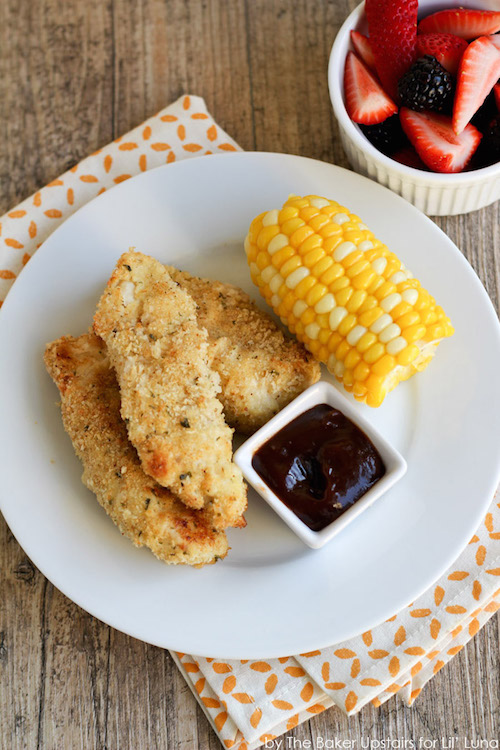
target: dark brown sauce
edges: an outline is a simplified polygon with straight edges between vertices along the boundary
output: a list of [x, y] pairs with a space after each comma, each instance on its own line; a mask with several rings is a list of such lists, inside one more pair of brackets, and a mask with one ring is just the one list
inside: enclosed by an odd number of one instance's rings
[[320, 404], [308, 410], [290, 422], [259, 448], [253, 456], [252, 465], [255, 470], [283, 503], [289, 508], [312, 530], [319, 531], [336, 519], [373, 486], [385, 473], [385, 467], [378, 452], [364, 432], [339, 411], [326, 404]]

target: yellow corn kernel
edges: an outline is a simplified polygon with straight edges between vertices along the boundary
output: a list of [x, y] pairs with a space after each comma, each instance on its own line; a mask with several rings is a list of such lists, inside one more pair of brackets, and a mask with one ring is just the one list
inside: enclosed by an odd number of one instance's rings
[[[282, 277], [286, 279], [290, 274], [298, 268], [302, 266], [301, 260], [299, 256], [293, 255], [284, 263], [280, 270]], [[258, 258], [257, 263], [258, 265]]]
[[314, 230], [306, 224], [293, 231], [295, 232], [289, 237], [289, 243], [292, 247], [296, 249], [300, 247], [302, 243], [306, 241], [310, 237], [314, 234]]
[[394, 311], [391, 311], [391, 315], [400, 327], [403, 330], [408, 327], [416, 324], [420, 322], [420, 316], [416, 311], [412, 310], [397, 318], [393, 314]]
[[344, 273], [342, 268], [342, 274], [340, 274], [328, 285], [330, 291], [335, 295], [341, 290], [349, 286], [349, 279]]
[[367, 331], [359, 340], [356, 345], [356, 347], [361, 354], [367, 351], [371, 346], [377, 342], [377, 337], [373, 332]]
[[351, 286], [348, 286], [348, 278], [344, 277], [345, 281], [347, 282], [345, 286], [341, 289], [335, 293], [335, 299], [338, 306], [345, 307], [354, 291]]
[[441, 338], [444, 334], [444, 327], [441, 323], [437, 323], [432, 325], [428, 328], [425, 336], [426, 340], [431, 341]]
[[351, 390], [354, 384], [354, 379], [352, 371], [346, 369], [343, 376], [343, 380], [344, 386], [347, 390]]
[[377, 375], [385, 377], [393, 370], [396, 365], [396, 361], [394, 357], [388, 354], [384, 354], [383, 356], [374, 363], [372, 367], [372, 371]]
[[380, 301], [384, 299], [391, 294], [396, 292], [396, 285], [389, 281], [385, 281], [375, 292], [375, 297]]
[[[345, 273], [344, 269], [341, 265], [336, 263], [332, 263], [331, 267], [322, 274], [320, 279], [322, 283], [331, 288], [331, 284], [336, 281], [339, 277]], [[332, 288], [331, 291], [335, 291]]]
[[419, 347], [414, 344], [411, 344], [408, 346], [397, 355], [396, 360], [397, 364], [405, 367], [412, 363], [420, 353]]
[[294, 195], [291, 195], [286, 203], [299, 209], [308, 205], [309, 205], [307, 198]]
[[322, 239], [317, 233], [313, 233], [299, 246], [299, 251], [302, 256], [306, 256], [309, 252], [317, 248], [322, 246]]
[[359, 316], [360, 315], [373, 309], [378, 306], [378, 302], [375, 297], [369, 294], [366, 289], [368, 295], [358, 311]]
[[416, 324], [408, 327], [402, 330], [402, 336], [407, 340], [408, 344], [412, 344], [419, 340], [423, 338], [426, 332], [426, 327], [421, 324]]
[[360, 273], [357, 274], [352, 280], [353, 285], [357, 289], [364, 290], [366, 291], [375, 278], [377, 276], [368, 264], [368, 267]]
[[291, 313], [296, 300], [293, 290], [288, 290], [282, 301], [282, 303], [286, 309], [287, 315]]
[[364, 240], [363, 231], [358, 228], [357, 226], [353, 225], [352, 228], [347, 223], [344, 227], [344, 236], [346, 241], [350, 241], [357, 245]]
[[323, 248], [325, 252], [330, 255], [333, 255], [334, 251], [343, 240], [343, 236], [340, 234], [334, 235], [328, 238], [323, 240]]
[[262, 251], [257, 254], [255, 261], [260, 271], [264, 270], [270, 263], [270, 258], [267, 252]]
[[266, 250], [269, 243], [280, 231], [279, 226], [274, 225], [262, 227], [260, 231], [257, 238], [257, 247], [261, 250]]
[[316, 233], [320, 233], [325, 226], [329, 224], [329, 220], [327, 216], [326, 216], [321, 213], [318, 214], [309, 221], [309, 224], [313, 229]]
[[348, 301], [345, 305], [349, 313], [353, 313], [358, 311], [361, 306], [366, 298], [367, 294], [364, 290], [355, 290], [352, 295]]
[[324, 249], [320, 245], [307, 253], [303, 258], [303, 263], [309, 268], [313, 268], [325, 255]]
[[354, 279], [360, 274], [370, 268], [369, 263], [362, 257], [360, 260], [346, 268], [346, 274], [354, 283]]
[[370, 366], [365, 362], [361, 359], [355, 367], [353, 371], [353, 374], [356, 381], [361, 382], [365, 380], [369, 375], [371, 371]]
[[375, 295], [375, 292], [385, 283], [383, 277], [375, 274], [374, 278], [369, 284], [367, 288], [367, 292], [371, 295]]
[[337, 347], [335, 351], [335, 356], [338, 361], [343, 361], [347, 354], [351, 348], [345, 340], [341, 340]]
[[319, 361], [325, 362], [328, 358], [329, 354], [328, 349], [324, 344], [322, 345], [318, 338], [319, 344], [320, 342], [320, 347], [317, 353], [317, 357]]
[[366, 400], [367, 392], [367, 388], [361, 383], [355, 382], [352, 392], [354, 398], [358, 401], [362, 402]]
[[323, 281], [322, 276], [333, 264], [333, 260], [329, 257], [322, 257], [315, 265], [311, 270], [312, 274], [322, 281]]
[[305, 310], [300, 319], [302, 323], [306, 326], [312, 323], [316, 320], [316, 315], [313, 309], [309, 307]]
[[385, 351], [384, 345], [377, 341], [371, 347], [367, 349], [362, 358], [369, 364], [373, 364], [383, 355]]
[[304, 226], [304, 222], [298, 216], [289, 220], [284, 222], [281, 226], [281, 232], [290, 238], [296, 230], [303, 226]]
[[394, 321], [398, 320], [401, 317], [413, 311], [412, 305], [407, 302], [403, 300], [395, 306], [391, 311], [391, 315]]
[[307, 343], [307, 347], [310, 352], [317, 357], [318, 354], [321, 347], [320, 341], [308, 339]]
[[[327, 287], [322, 284], [317, 282], [314, 287], [309, 290], [304, 299], [304, 300], [312, 309], [317, 304], [328, 291]], [[317, 314], [315, 310], [315, 314]]]
[[304, 299], [307, 293], [316, 283], [316, 279], [311, 275], [310, 275], [304, 279], [299, 283], [295, 289], [297, 299]]
[[353, 314], [348, 314], [341, 322], [338, 327], [338, 331], [342, 336], [346, 336], [356, 323], [356, 316]]
[[278, 214], [278, 224], [282, 227], [284, 223], [292, 219], [297, 217], [299, 214], [299, 209], [292, 206], [286, 205]]
[[429, 306], [427, 309], [419, 311], [422, 324], [426, 326], [430, 326], [436, 322], [437, 318], [434, 310]]
[[342, 340], [342, 338], [338, 332], [334, 332], [330, 334], [327, 344], [328, 349], [330, 353], [334, 353], [339, 344]]
[[[318, 335], [318, 339], [321, 345], [324, 346], [326, 353], [326, 359], [329, 355], [328, 348], [327, 346], [329, 338], [331, 332], [325, 327], [321, 326], [321, 324], [317, 319], [316, 323], [317, 322], [321, 329]], [[325, 357], [321, 357], [321, 361], [326, 361]]]
[[300, 218], [304, 220], [308, 225], [312, 219], [319, 213], [319, 209], [314, 206], [309, 205], [303, 207], [299, 210], [299, 214]]
[[337, 235], [341, 229], [338, 225], [331, 223], [327, 220], [327, 221], [321, 228], [318, 232], [325, 240], [330, 237]]
[[350, 370], [354, 370], [354, 369], [361, 359], [361, 355], [357, 351], [356, 349], [351, 349], [346, 356], [344, 362], [346, 368]]
[[383, 313], [382, 308], [375, 306], [370, 309], [366, 311], [359, 314], [359, 323], [367, 328], [369, 328]]
[[[342, 260], [342, 264], [346, 270], [346, 272], [349, 276], [351, 278], [359, 272], [368, 266], [367, 262], [363, 257], [362, 251], [357, 250], [353, 250]], [[357, 265], [361, 262], [361, 267]]]
[[290, 246], [284, 247], [273, 255], [271, 260], [273, 266], [279, 270], [284, 263], [290, 258], [294, 256], [295, 252]]

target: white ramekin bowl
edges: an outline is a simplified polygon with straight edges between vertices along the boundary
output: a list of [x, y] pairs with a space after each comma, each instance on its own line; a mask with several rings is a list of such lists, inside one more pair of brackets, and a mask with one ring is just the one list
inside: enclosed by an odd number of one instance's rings
[[[361, 415], [356, 407], [348, 401], [336, 387], [325, 381], [319, 381], [301, 394], [243, 443], [234, 455], [234, 460], [241, 470], [245, 478], [251, 485], [306, 545], [315, 549], [322, 547], [347, 526], [361, 513], [369, 507], [403, 477], [407, 469], [406, 461], [396, 449]], [[346, 417], [365, 433], [379, 453], [385, 466], [385, 474], [363, 495], [341, 515], [320, 531], [313, 531], [290, 509], [279, 498], [264, 481], [254, 468], [252, 462], [254, 454], [265, 443], [296, 417], [319, 404], [327, 404], [342, 412]]]
[[[328, 72], [329, 91], [334, 112], [338, 122], [343, 147], [354, 170], [375, 180], [397, 193], [427, 214], [436, 216], [462, 214], [485, 207], [500, 198], [500, 163], [473, 171], [455, 174], [442, 174], [427, 172], [400, 164], [376, 149], [368, 140], [357, 125], [351, 121], [345, 109], [343, 83], [346, 54], [350, 48], [350, 30], [357, 30], [367, 34], [367, 26], [363, 2], [349, 16], [339, 31], [333, 45], [330, 56]], [[419, 0], [419, 18], [438, 10], [462, 6], [487, 10], [498, 10], [498, 0]]]

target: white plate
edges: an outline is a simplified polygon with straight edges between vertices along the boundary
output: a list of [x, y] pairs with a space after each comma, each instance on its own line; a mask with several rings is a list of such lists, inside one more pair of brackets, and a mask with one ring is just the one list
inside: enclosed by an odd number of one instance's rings
[[[2, 414], [0, 422], [1, 502], [5, 518], [24, 550], [53, 584], [87, 611], [116, 628], [145, 641], [184, 652], [228, 658], [267, 658], [312, 650], [351, 637], [379, 623], [416, 598], [452, 563], [469, 539], [486, 510], [499, 479], [500, 449], [500, 399], [497, 384], [500, 370], [500, 334], [497, 319], [483, 287], [459, 251], [436, 226], [405, 201], [379, 185], [356, 174], [325, 163], [288, 155], [244, 153], [183, 161], [145, 173], [107, 192], [67, 220], [44, 244], [17, 280], [2, 310], [0, 328]], [[408, 461], [408, 474], [383, 498], [321, 551], [308, 550], [255, 492], [250, 492], [247, 529], [230, 531], [231, 551], [226, 560], [199, 570], [164, 566], [145, 549], [137, 550], [119, 532], [80, 481], [81, 468], [61, 424], [57, 392], [41, 363], [45, 343], [64, 334], [80, 334], [89, 326], [98, 297], [119, 255], [131, 246], [192, 272], [233, 282], [256, 294], [250, 282], [242, 242], [250, 221], [257, 213], [280, 205], [290, 193], [327, 195], [350, 207], [403, 259], [449, 314], [456, 328], [456, 336], [442, 344], [428, 371], [399, 386], [378, 411], [356, 405]]]

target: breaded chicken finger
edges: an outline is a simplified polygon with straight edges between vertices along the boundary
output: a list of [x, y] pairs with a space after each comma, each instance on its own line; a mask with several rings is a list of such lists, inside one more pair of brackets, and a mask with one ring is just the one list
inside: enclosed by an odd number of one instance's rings
[[221, 403], [217, 397], [220, 390], [220, 378], [210, 367], [206, 330], [198, 325], [195, 304], [189, 294], [173, 281], [161, 263], [141, 253], [127, 252], [120, 258], [98, 306], [94, 321], [94, 331], [105, 340], [112, 364], [116, 371], [121, 393], [121, 413], [127, 424], [129, 438], [137, 450], [144, 471], [162, 485], [170, 488], [187, 506], [207, 509], [212, 513], [214, 524], [219, 528], [244, 525], [242, 515], [246, 507], [246, 490], [241, 473], [232, 460], [232, 430], [225, 424]]
[[260, 309], [242, 289], [229, 284], [196, 277], [166, 265], [170, 276], [192, 296], [198, 307], [197, 313], [198, 323], [207, 329], [209, 349], [212, 360], [212, 366], [220, 376], [222, 389], [219, 397], [222, 402], [226, 419], [231, 426], [244, 433], [254, 432], [304, 390], [320, 379], [320, 365], [298, 340], [286, 338], [270, 316]]
[[48, 345], [45, 354], [45, 364], [61, 395], [61, 410], [65, 428], [84, 467], [82, 482], [95, 493], [100, 504], [118, 527], [137, 546], [146, 546], [160, 559], [170, 564], [202, 565], [213, 562], [226, 555], [228, 547], [224, 532], [215, 530], [205, 511], [189, 510], [168, 490], [159, 486], [142, 471], [136, 452], [128, 440], [125, 425], [120, 416], [120, 395], [115, 375], [108, 358], [104, 342], [91, 333], [76, 338], [64, 337]]

